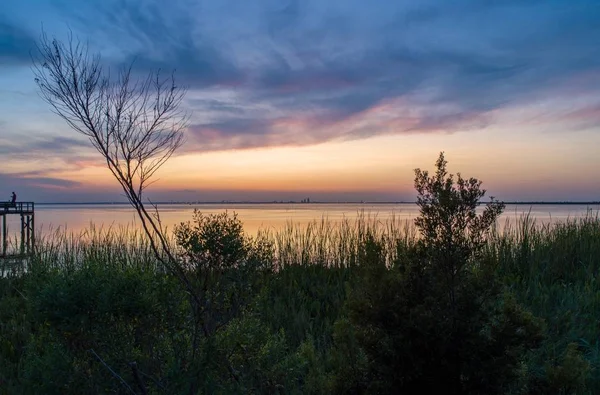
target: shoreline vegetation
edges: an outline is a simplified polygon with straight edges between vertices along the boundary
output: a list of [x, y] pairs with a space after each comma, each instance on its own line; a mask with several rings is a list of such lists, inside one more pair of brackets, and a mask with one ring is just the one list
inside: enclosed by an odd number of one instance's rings
[[[130, 229], [104, 230], [91, 227], [78, 235], [57, 232], [42, 239], [25, 272], [22, 266], [4, 267], [0, 284], [0, 382], [3, 393], [129, 393], [117, 376], [133, 387], [136, 381], [132, 363], [143, 373], [145, 393], [184, 393], [190, 361], [183, 358], [186, 341], [186, 296], [156, 260], [143, 234]], [[303, 228], [292, 225], [278, 232], [263, 232], [246, 243], [273, 247], [260, 260], [259, 278], [244, 274], [244, 292], [236, 284], [221, 285], [235, 295], [249, 299], [205, 347], [202, 363], [204, 393], [360, 393], [369, 374], [368, 363], [384, 363], [365, 354], [350, 321], [354, 292], [378, 269], [374, 259], [392, 266], [418, 243], [418, 229], [407, 220], [382, 222], [366, 216], [336, 225], [319, 220]], [[592, 215], [559, 223], [539, 225], [526, 216], [496, 232], [486, 241], [480, 260], [492, 266], [505, 292], [539, 321], [543, 329], [535, 347], [523, 348], [517, 371], [499, 393], [597, 393], [600, 389], [598, 327], [600, 300], [596, 277], [600, 264], [600, 217]], [[204, 222], [205, 230], [223, 223], [235, 229], [235, 217], [223, 215]], [[222, 370], [223, 359], [233, 366], [237, 378]], [[241, 245], [230, 239], [229, 251], [239, 251]], [[419, 354], [415, 352], [410, 363], [419, 363]], [[383, 323], [393, 311], [381, 312]], [[347, 385], [359, 386], [356, 392]]]
[[600, 392], [600, 345], [598, 337], [600, 294], [597, 277], [600, 266], [600, 217], [590, 209], [587, 216], [540, 225], [528, 215], [498, 223], [505, 204], [492, 199], [479, 214], [475, 211], [485, 193], [477, 180], [446, 175], [443, 154], [434, 177], [417, 169], [415, 183], [419, 196], [420, 216], [413, 221], [402, 218], [379, 219], [373, 214], [334, 223], [324, 219], [301, 226], [291, 223], [279, 231], [265, 230], [248, 237], [235, 213], [205, 214], [196, 209], [190, 222], [180, 224], [164, 239], [189, 284], [185, 286], [177, 274], [167, 268], [145, 234], [137, 228], [89, 228], [78, 234], [58, 230], [41, 237], [34, 253], [24, 265], [0, 261], [0, 388], [3, 393], [60, 394], [98, 393], [147, 394], [253, 393], [262, 394], [377, 394], [381, 393], [512, 394], [592, 394]]

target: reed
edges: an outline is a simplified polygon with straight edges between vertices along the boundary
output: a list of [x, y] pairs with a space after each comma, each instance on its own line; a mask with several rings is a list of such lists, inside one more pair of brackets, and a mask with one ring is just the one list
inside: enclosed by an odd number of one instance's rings
[[50, 270], [64, 271], [69, 272], [98, 264], [107, 265], [114, 269], [137, 268], [147, 270], [158, 270], [160, 266], [154, 256], [145, 235], [137, 228], [130, 226], [107, 227], [91, 225], [80, 232], [71, 232], [64, 228], [52, 229], [42, 233], [37, 242], [35, 252], [30, 260], [30, 264]]
[[[514, 294], [518, 302], [545, 321], [546, 338], [540, 348], [530, 353], [527, 363], [530, 374], [543, 376], [553, 361], [560, 361], [571, 344], [575, 344], [591, 368], [585, 379], [589, 393], [600, 393], [600, 340], [598, 336], [598, 319], [600, 312], [600, 219], [597, 212], [589, 212], [587, 216], [549, 224], [537, 223], [527, 213], [516, 220], [498, 224], [489, 236], [481, 259], [494, 266], [506, 290]], [[304, 225], [289, 223], [281, 230], [262, 229], [256, 237], [273, 248], [272, 262], [264, 262], [275, 270], [266, 279], [253, 304], [253, 313], [274, 333], [284, 332], [287, 350], [295, 350], [311, 343], [326, 375], [327, 356], [332, 347], [335, 322], [342, 316], [349, 286], [354, 281], [364, 258], [364, 249], [369, 240], [377, 241], [386, 262], [390, 264], [416, 244], [420, 236], [412, 221], [395, 217], [383, 220], [363, 212], [357, 218], [333, 222], [326, 218]], [[98, 227], [91, 225], [85, 231], [78, 233], [69, 232], [63, 228], [46, 230], [38, 240], [35, 252], [20, 275], [26, 277], [33, 272], [26, 287], [15, 277], [0, 280], [6, 294], [26, 307], [31, 295], [26, 294], [40, 288], [53, 276], [67, 277], [72, 274], [92, 269], [104, 273], [102, 287], [109, 287], [113, 272], [116, 284], [121, 273], [139, 277], [138, 287], [146, 281], [155, 282], [144, 299], [156, 304], [159, 312], [163, 303], [160, 292], [162, 271], [143, 235], [134, 227]], [[17, 339], [27, 345], [28, 333], [24, 326]], [[16, 325], [26, 325], [29, 316], [22, 316]], [[181, 307], [169, 307], [169, 311], [178, 312]], [[15, 364], [22, 363], [14, 356]], [[4, 314], [12, 314], [8, 307]], [[16, 364], [11, 369], [18, 370]]]
[[381, 243], [386, 261], [390, 263], [395, 259], [398, 251], [398, 245], [407, 246], [414, 244], [418, 237], [417, 231], [412, 222], [404, 218], [394, 216], [381, 220], [375, 215], [361, 211], [355, 219], [346, 218], [339, 222], [331, 222], [325, 216], [319, 221], [314, 221], [302, 226], [289, 221], [283, 229], [273, 232], [265, 232], [261, 234], [270, 239], [275, 247], [275, 259], [278, 266], [283, 267], [291, 265], [324, 265], [330, 267], [351, 267], [360, 264], [361, 249], [369, 236]]
[[500, 276], [504, 281], [505, 286], [515, 294], [518, 300], [534, 314], [545, 319], [548, 339], [535, 356], [541, 365], [545, 361], [558, 359], [569, 343], [576, 343], [591, 365], [593, 388], [600, 392], [600, 340], [598, 336], [598, 318], [600, 314], [600, 219], [597, 212], [589, 212], [587, 216], [551, 224], [538, 225], [529, 216], [525, 216], [513, 225], [507, 225], [504, 232], [491, 240], [487, 247], [488, 258], [496, 261]]

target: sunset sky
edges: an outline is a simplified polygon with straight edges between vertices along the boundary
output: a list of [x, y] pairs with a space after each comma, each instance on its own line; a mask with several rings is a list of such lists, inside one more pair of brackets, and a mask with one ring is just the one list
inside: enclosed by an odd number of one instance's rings
[[115, 71], [134, 60], [135, 73], [175, 69], [177, 82], [189, 89], [183, 106], [192, 115], [185, 146], [163, 167], [149, 193], [156, 200], [263, 200], [388, 201], [413, 200], [414, 167], [431, 169], [440, 151], [445, 151], [450, 171], [482, 179], [490, 194], [504, 200], [600, 200], [600, 1], [596, 0], [369, 0], [266, 0], [168, 0], [1, 0], [0, 5], [0, 200], [8, 199], [14, 189], [22, 200], [45, 202], [115, 201], [124, 199], [115, 181], [87, 140], [69, 128], [39, 97], [33, 78], [31, 56], [42, 28], [50, 35], [64, 40], [69, 29], [102, 56], [103, 64]]

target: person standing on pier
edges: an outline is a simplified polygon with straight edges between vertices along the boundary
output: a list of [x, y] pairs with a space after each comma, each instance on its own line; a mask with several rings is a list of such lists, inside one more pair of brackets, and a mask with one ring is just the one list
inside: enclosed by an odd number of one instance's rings
[[17, 197], [14, 191], [12, 193], [10, 202], [14, 205], [16, 203], [16, 199]]

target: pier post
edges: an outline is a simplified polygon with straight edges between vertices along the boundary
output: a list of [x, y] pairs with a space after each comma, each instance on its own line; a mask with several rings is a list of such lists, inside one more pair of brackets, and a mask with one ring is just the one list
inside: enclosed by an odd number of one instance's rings
[[5, 214], [3, 215], [2, 216], [2, 256], [5, 256], [7, 251], [7, 223], [6, 214]]
[[26, 241], [27, 249], [30, 250], [31, 237], [30, 228], [30, 218], [28, 215], [26, 218]]
[[25, 218], [23, 214], [22, 213], [20, 217], [21, 219], [21, 228], [20, 247], [20, 251], [21, 255], [24, 254], [25, 248]]
[[35, 244], [35, 214], [33, 206], [33, 202], [32, 205], [31, 224], [31, 244], [30, 248], [28, 252], [30, 254], [34, 252]]

